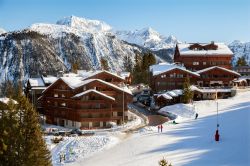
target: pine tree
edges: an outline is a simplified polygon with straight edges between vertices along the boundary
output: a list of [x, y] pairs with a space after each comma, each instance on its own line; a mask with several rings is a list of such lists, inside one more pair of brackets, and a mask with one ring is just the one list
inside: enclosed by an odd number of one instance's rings
[[185, 81], [183, 85], [183, 91], [182, 102], [185, 103], [190, 103], [193, 97], [193, 92], [191, 90], [190, 85], [190, 81], [189, 77], [186, 77]]
[[163, 158], [163, 159], [158, 162], [159, 164], [159, 166], [172, 166], [172, 164], [167, 162], [166, 159]]
[[131, 73], [133, 69], [133, 64], [131, 59], [130, 56], [125, 56], [123, 60], [123, 66], [124, 70]]
[[81, 69], [80, 68], [80, 64], [77, 60], [76, 62], [72, 64], [72, 69], [71, 69], [73, 73], [77, 73], [77, 70]]
[[247, 64], [246, 60], [244, 56], [240, 57], [239, 57], [237, 61], [236, 66], [247, 66]]
[[1, 113], [0, 122], [0, 144], [1, 148], [0, 153], [0, 165], [14, 165], [29, 166], [38, 165], [44, 166], [51, 165], [50, 154], [43, 139], [42, 134], [38, 120], [38, 115], [31, 104], [30, 104], [28, 99], [21, 93], [21, 88], [19, 88], [19, 92], [18, 96], [16, 100], [17, 104], [12, 103], [14, 102], [9, 102], [5, 108], [2, 105], [0, 108]]
[[141, 60], [142, 62], [141, 56], [137, 53], [136, 52], [135, 59], [135, 64], [132, 72], [132, 76], [133, 80], [132, 78], [132, 83], [135, 84], [141, 83], [141, 76], [142, 78], [141, 73]]
[[108, 61], [104, 58], [102, 56], [101, 61], [101, 66], [102, 70], [106, 70], [109, 71], [110, 69], [108, 63]]
[[149, 67], [157, 62], [156, 61], [156, 60], [154, 55], [150, 52], [147, 52], [149, 53], [145, 53], [143, 56], [142, 63], [141, 67], [142, 65], [142, 71], [141, 76], [142, 74], [142, 79], [141, 81], [146, 84], [149, 84]]

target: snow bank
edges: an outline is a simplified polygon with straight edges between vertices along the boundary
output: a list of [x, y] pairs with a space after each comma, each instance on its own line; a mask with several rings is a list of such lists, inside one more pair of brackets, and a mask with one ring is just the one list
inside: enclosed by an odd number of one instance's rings
[[182, 104], [177, 104], [169, 106], [164, 107], [162, 108], [158, 111], [159, 113], [167, 115], [167, 113], [169, 113], [173, 114], [177, 116], [176, 121], [181, 121], [189, 119], [193, 119], [195, 116], [194, 106], [190, 104], [184, 104], [180, 103]]
[[[52, 157], [52, 162], [54, 166], [75, 162], [78, 160], [88, 157], [94, 154], [95, 153], [108, 148], [118, 143], [118, 138], [111, 136], [105, 135], [94, 135], [96, 136], [84, 137], [64, 137], [62, 141], [58, 144], [53, 144], [50, 139], [54, 137], [52, 136], [46, 136], [45, 139], [48, 147], [51, 151]], [[60, 154], [64, 154], [65, 155], [65, 159], [66, 160], [61, 163], [60, 162]]]

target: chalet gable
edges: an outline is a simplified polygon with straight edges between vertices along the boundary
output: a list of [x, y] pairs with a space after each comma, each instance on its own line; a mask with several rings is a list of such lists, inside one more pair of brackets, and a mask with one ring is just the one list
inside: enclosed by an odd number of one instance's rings
[[117, 91], [128, 93], [126, 94], [132, 95], [131, 91], [125, 87], [123, 88], [117, 86], [111, 83], [104, 81], [100, 79], [88, 79], [90, 80], [86, 80], [86, 82], [77, 87], [77, 89], [79, 88], [83, 88], [83, 86], [91, 86], [87, 88], [89, 89], [93, 89], [96, 88], [96, 87], [98, 84], [103, 86], [107, 86], [114, 90], [119, 90]]
[[187, 73], [195, 76], [197, 77], [201, 76], [198, 73], [194, 72], [191, 71], [186, 69], [185, 67], [174, 64], [162, 63], [161, 64], [155, 65], [150, 66], [150, 70], [153, 76], [156, 76], [166, 73], [173, 71], [178, 71]]
[[197, 71], [196, 73], [200, 74], [200, 75], [208, 72], [214, 70], [220, 70], [225, 72], [230, 73], [237, 76], [240, 76], [240, 74], [232, 70], [227, 69], [219, 66], [213, 66], [208, 68], [207, 68]]
[[115, 101], [115, 98], [114, 98], [103, 93], [93, 89], [89, 89], [89, 90], [79, 93], [72, 97], [73, 98], [79, 98], [86, 95], [93, 93], [97, 95], [110, 100]]
[[84, 79], [84, 80], [89, 79], [101, 79], [107, 82], [112, 82], [114, 80], [121, 81], [119, 82], [123, 82], [126, 80], [120, 76], [118, 76], [118, 75], [105, 70], [99, 70], [101, 71], [97, 71], [85, 78]]

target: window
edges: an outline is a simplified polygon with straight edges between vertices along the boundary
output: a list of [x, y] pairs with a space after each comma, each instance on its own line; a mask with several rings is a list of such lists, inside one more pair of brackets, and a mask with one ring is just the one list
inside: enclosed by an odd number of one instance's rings
[[206, 65], [206, 62], [203, 62], [203, 65]]
[[98, 102], [96, 105], [95, 103], [95, 108], [99, 109], [100, 108], [100, 104]]
[[84, 101], [88, 101], [89, 97], [90, 96], [82, 96], [81, 100]]
[[83, 91], [86, 91], [86, 86], [83, 86]]
[[58, 94], [56, 93], [55, 92], [54, 97], [58, 97]]
[[68, 120], [65, 120], [66, 127], [68, 124]]
[[166, 78], [166, 77], [165, 73], [164, 75], [161, 75], [161, 78]]
[[199, 62], [193, 62], [193, 65], [199, 65]]
[[56, 106], [57, 108], [58, 104], [57, 102], [56, 102], [54, 102], [54, 106]]
[[61, 103], [61, 106], [65, 107], [66, 105], [66, 103]]
[[176, 77], [176, 73], [172, 73], [174, 74], [170, 74], [170, 78], [175, 78]]
[[61, 85], [61, 89], [64, 90], [66, 89], [65, 85]]
[[64, 98], [66, 96], [63, 94], [61, 94], [61, 97]]
[[179, 78], [183, 78], [183, 74], [177, 74], [176, 77]]
[[73, 120], [72, 122], [72, 127], [74, 127], [75, 126], [75, 122]]

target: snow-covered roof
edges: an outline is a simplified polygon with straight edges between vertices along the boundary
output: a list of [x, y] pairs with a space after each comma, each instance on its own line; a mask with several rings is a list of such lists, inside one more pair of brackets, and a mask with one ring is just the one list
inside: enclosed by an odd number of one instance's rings
[[103, 93], [93, 89], [88, 89], [90, 90], [85, 91], [75, 95], [76, 96], [71, 97], [74, 98], [76, 98], [87, 94], [92, 92], [102, 96], [106, 98], [108, 98], [114, 101], [116, 99]]
[[167, 93], [167, 94], [173, 97], [177, 97], [180, 96], [173, 91], [169, 91], [165, 93]]
[[[215, 50], [193, 50], [189, 49], [190, 46], [194, 44], [195, 43], [179, 43], [181, 44], [177, 44], [181, 56], [196, 55], [210, 55], [208, 56], [215, 55], [233, 55], [233, 53], [228, 47], [228, 46], [223, 43], [213, 43], [219, 47]], [[208, 44], [210, 43], [198, 43], [198, 44], [203, 46]]]
[[190, 88], [192, 91], [197, 91], [201, 93], [209, 93], [224, 92], [225, 93], [226, 92], [230, 92], [233, 90], [228, 88], [227, 89], [225, 88], [198, 88], [197, 86], [191, 85]]
[[121, 72], [120, 75], [124, 80], [125, 78], [130, 76], [130, 72]]
[[44, 82], [42, 78], [29, 78], [28, 81], [29, 82], [31, 87], [36, 87], [41, 86], [39, 87], [45, 86]]
[[166, 93], [162, 94], [161, 94], [157, 96], [157, 98], [162, 97], [168, 100], [174, 99], [168, 94]]
[[0, 98], [0, 102], [4, 103], [5, 104], [9, 104], [7, 103], [11, 100], [14, 104], [17, 104], [17, 101], [14, 100], [6, 97], [2, 97], [4, 98]]
[[247, 82], [247, 79], [242, 77], [239, 78], [235, 80], [232, 81], [237, 83], [238, 81], [238, 83], [241, 82]]
[[155, 76], [166, 72], [169, 71], [176, 69], [178, 69], [189, 73], [197, 76], [201, 76], [198, 73], [194, 72], [191, 71], [186, 69], [185, 67], [174, 64], [165, 63], [161, 63], [159, 64], [150, 66], [150, 71], [152, 72], [153, 76]]
[[[66, 83], [70, 88], [75, 89], [79, 87], [87, 84], [94, 81], [97, 81], [107, 85], [121, 91], [123, 91], [131, 95], [132, 95], [132, 93], [126, 86], [122, 88], [115, 85], [111, 83], [104, 81], [100, 79], [92, 79], [82, 80], [82, 77], [61, 77], [60, 79]], [[53, 85], [52, 83], [50, 86], [43, 91], [43, 93]]]
[[210, 70], [217, 69], [215, 68], [219, 69], [232, 73], [239, 76], [241, 75], [237, 72], [232, 70], [231, 70], [218, 66], [213, 66], [206, 68], [195, 72], [199, 74], [206, 72]]
[[132, 94], [131, 90], [126, 87], [128, 86], [120, 87], [119, 87], [111, 83], [104, 81], [100, 79], [94, 79], [92, 80], [96, 80], [102, 83], [110, 86], [118, 90], [123, 91], [127, 93], [132, 95]]
[[93, 72], [83, 79], [87, 79], [91, 77], [92, 77], [101, 73], [107, 73], [123, 80], [124, 80], [124, 78], [114, 73], [104, 70], [97, 70]]
[[58, 78], [54, 76], [45, 76], [47, 77], [42, 76], [42, 78], [46, 85], [47, 84], [51, 84], [55, 82]]
[[160, 109], [158, 112], [163, 114], [167, 112], [168, 112], [181, 117], [182, 118], [190, 118], [194, 117], [195, 113], [194, 108], [194, 106], [190, 104], [185, 104], [181, 103], [179, 104], [175, 104], [170, 106], [166, 106]]
[[183, 90], [179, 89], [175, 89], [177, 90], [172, 90], [174, 93], [178, 95], [178, 96], [183, 95]]
[[[86, 82], [84, 81], [82, 81], [82, 77], [61, 77], [60, 79], [64, 81], [67, 85], [73, 89], [78, 87], [84, 83]], [[88, 81], [90, 81], [89, 79]]]

